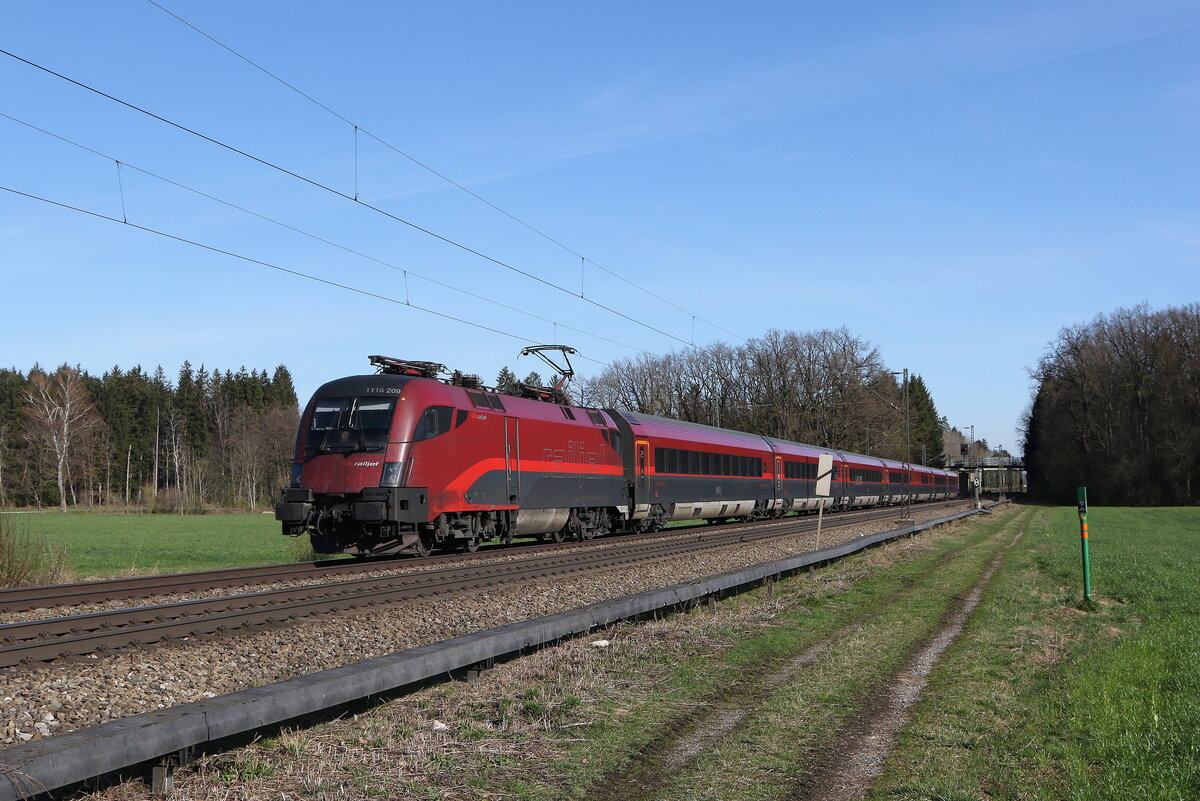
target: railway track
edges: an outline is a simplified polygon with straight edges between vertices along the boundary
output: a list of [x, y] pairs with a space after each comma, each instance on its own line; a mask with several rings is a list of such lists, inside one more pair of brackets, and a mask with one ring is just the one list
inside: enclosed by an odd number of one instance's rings
[[[512, 550], [486, 546], [472, 554], [441, 554], [420, 560], [391, 556], [327, 560], [111, 579], [54, 585], [0, 589], [0, 612], [19, 612], [33, 609], [63, 607], [114, 600], [146, 598], [222, 588], [329, 577], [411, 566], [419, 567], [478, 560], [494, 553], [523, 554], [551, 552], [582, 543], [573, 541], [562, 544], [523, 544]], [[709, 525], [702, 529], [707, 532], [762, 526], [771, 526], [810, 518], [791, 518], [753, 523], [740, 522]], [[881, 510], [860, 510], [834, 513], [827, 516], [831, 526], [844, 519], [864, 519], [856, 516]], [[662, 537], [664, 532], [622, 535], [614, 539], [606, 538], [596, 544]], [[951, 501], [924, 505], [920, 508], [938, 508], [960, 502]]]
[[[814, 530], [817, 520], [806, 516], [756, 525], [730, 524], [665, 538], [604, 541], [602, 548], [562, 550], [561, 546], [534, 546], [520, 552], [521, 558], [497, 562], [464, 561], [465, 555], [439, 558], [416, 563], [433, 569], [414, 572], [99, 612], [0, 625], [0, 668], [10, 668], [24, 663], [83, 656], [104, 650], [281, 625], [300, 618], [348, 611], [522, 582], [533, 582], [566, 575], [702, 552], [745, 542], [784, 537]], [[896, 509], [859, 511], [840, 515], [827, 527], [832, 528], [896, 516]], [[952, 503], [924, 505], [926, 509], [949, 507]], [[208, 571], [209, 576], [238, 571]], [[375, 565], [357, 565], [360, 570], [379, 567]]]
[[0, 589], [0, 612], [13, 612], [122, 599], [134, 599], [211, 589], [215, 587], [230, 587], [355, 573], [384, 568], [398, 561], [393, 557], [348, 560], [328, 560], [169, 574], [153, 575], [43, 586]]

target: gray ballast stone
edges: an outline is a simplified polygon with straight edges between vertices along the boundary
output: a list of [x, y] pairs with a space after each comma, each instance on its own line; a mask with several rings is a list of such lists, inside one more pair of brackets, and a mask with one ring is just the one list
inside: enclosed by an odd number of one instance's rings
[[240, 734], [445, 675], [456, 670], [592, 630], [625, 619], [676, 606], [845, 556], [882, 542], [977, 513], [971, 510], [905, 528], [867, 535], [822, 550], [577, 608], [257, 687], [138, 715], [0, 750], [0, 801], [18, 799], [159, 758], [214, 740]]

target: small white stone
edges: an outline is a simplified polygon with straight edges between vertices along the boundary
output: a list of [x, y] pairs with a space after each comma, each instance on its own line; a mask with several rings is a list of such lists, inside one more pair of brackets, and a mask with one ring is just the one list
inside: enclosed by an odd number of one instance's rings
[[28, 741], [33, 738], [33, 734], [17, 731], [16, 736], [20, 739], [24, 741]]
[[447, 731], [450, 727], [446, 724], [438, 720], [434, 720], [431, 725], [431, 728], [435, 731]]
[[34, 724], [35, 730], [44, 737], [48, 737], [50, 735], [50, 731], [49, 727], [46, 723], [38, 722]]
[[590, 645], [597, 648], [607, 648], [610, 644], [610, 640], [599, 640], [591, 641]]

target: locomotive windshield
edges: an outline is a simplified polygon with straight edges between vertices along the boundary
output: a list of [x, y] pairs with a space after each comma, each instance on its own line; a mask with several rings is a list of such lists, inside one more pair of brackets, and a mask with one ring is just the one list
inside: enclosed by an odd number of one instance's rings
[[307, 442], [307, 450], [310, 455], [333, 452], [363, 452], [384, 450], [388, 442], [392, 416], [396, 402], [396, 398], [348, 397], [319, 399], [315, 402]]

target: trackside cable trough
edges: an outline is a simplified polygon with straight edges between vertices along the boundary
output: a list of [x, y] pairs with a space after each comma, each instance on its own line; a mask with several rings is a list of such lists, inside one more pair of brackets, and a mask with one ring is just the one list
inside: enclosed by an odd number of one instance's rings
[[138, 765], [151, 766], [155, 791], [169, 790], [172, 768], [187, 761], [198, 747], [380, 695], [393, 693], [410, 685], [448, 677], [454, 671], [472, 669], [625, 620], [671, 611], [754, 588], [764, 581], [828, 563], [885, 542], [914, 535], [923, 530], [981, 512], [973, 509], [916, 525], [868, 535], [832, 547], [656, 590], [651, 590], [447, 640], [242, 691], [130, 717], [0, 750], [0, 801], [15, 801]]

